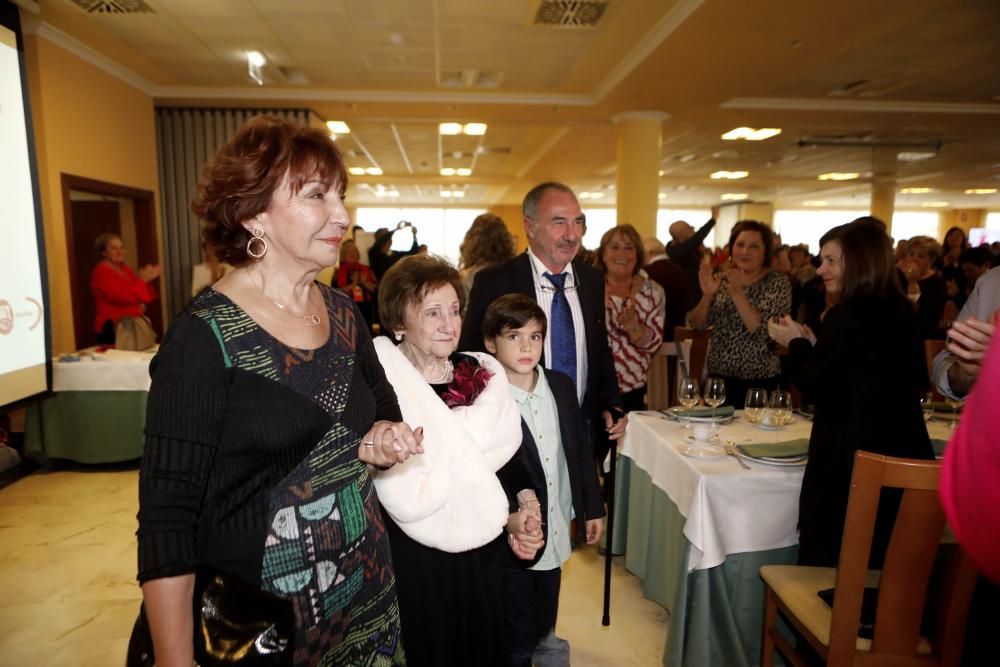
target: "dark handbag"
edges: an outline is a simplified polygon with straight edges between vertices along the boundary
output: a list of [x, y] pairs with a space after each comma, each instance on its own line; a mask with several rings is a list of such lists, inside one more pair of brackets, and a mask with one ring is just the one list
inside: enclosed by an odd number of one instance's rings
[[[201, 667], [288, 667], [292, 665], [294, 622], [294, 615], [290, 601], [258, 589], [231, 575], [220, 573], [199, 573], [196, 578], [196, 588], [194, 616], [194, 654], [196, 663]], [[155, 667], [152, 639], [144, 608], [142, 606], [131, 635], [125, 667]]]

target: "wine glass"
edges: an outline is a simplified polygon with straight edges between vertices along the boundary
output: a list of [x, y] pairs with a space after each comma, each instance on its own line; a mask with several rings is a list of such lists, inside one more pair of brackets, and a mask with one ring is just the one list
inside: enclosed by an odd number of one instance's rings
[[959, 410], [964, 404], [967, 398], [956, 398], [946, 395], [944, 401], [948, 404], [952, 411], [950, 427], [953, 430], [957, 428], [959, 417]]
[[925, 422], [929, 421], [933, 415], [934, 409], [933, 392], [926, 392], [920, 396], [920, 402]]
[[771, 423], [775, 426], [782, 426], [791, 422], [792, 404], [790, 392], [782, 390], [776, 390], [772, 392], [769, 406]]
[[721, 378], [707, 378], [703, 399], [705, 403], [712, 408], [712, 415], [713, 429], [717, 428], [715, 421], [715, 409], [725, 401], [726, 395], [725, 381]]
[[[690, 377], [686, 377], [681, 380], [678, 392], [678, 400], [685, 409], [689, 410], [698, 404], [700, 397], [700, 389], [698, 379]], [[690, 430], [690, 420], [686, 420], [685, 430]]]
[[748, 422], [752, 424], [760, 423], [764, 416], [768, 405], [768, 394], [766, 390], [761, 388], [750, 388], [747, 393], [744, 410], [744, 415]]

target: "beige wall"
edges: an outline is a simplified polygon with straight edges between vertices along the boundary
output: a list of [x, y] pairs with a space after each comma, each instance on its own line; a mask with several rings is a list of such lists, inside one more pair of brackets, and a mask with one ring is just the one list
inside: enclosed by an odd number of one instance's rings
[[495, 205], [488, 208], [488, 211], [501, 218], [515, 239], [515, 248], [518, 253], [524, 250], [527, 246], [527, 239], [525, 234], [520, 205]]
[[[155, 197], [154, 214], [159, 220], [159, 198], [153, 101], [151, 97], [36, 35], [25, 35], [25, 52], [38, 163], [40, 192], [47, 260], [53, 348], [54, 353], [72, 351], [75, 345], [68, 267], [69, 263], [60, 177], [65, 173], [151, 191]], [[159, 244], [162, 253], [162, 237]]]
[[954, 226], [956, 226], [964, 230], [967, 236], [971, 228], [985, 226], [986, 219], [988, 211], [985, 209], [955, 209], [942, 212], [940, 218], [938, 234], [938, 239], [943, 242], [947, 230]]

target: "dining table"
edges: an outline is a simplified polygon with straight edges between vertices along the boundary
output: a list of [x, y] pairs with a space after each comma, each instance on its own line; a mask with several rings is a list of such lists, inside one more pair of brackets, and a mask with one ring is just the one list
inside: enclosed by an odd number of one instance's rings
[[[626, 568], [641, 579], [644, 594], [672, 613], [662, 662], [669, 667], [749, 667], [759, 663], [764, 588], [758, 574], [762, 565], [796, 563], [798, 502], [804, 471], [804, 460], [776, 459], [772, 464], [735, 455], [743, 445], [748, 451], [765, 446], [779, 451], [805, 448], [813, 425], [807, 414], [797, 414], [780, 427], [750, 423], [741, 410], [714, 428], [709, 443], [695, 442], [695, 430], [668, 411], [637, 411], [631, 413], [621, 448], [615, 483], [614, 533], [610, 547], [615, 554], [624, 554]], [[929, 433], [939, 452], [951, 434], [947, 419], [929, 421]], [[704, 443], [718, 447], [707, 451]], [[697, 433], [705, 437], [704, 426]]]
[[52, 393], [28, 407], [25, 425], [25, 454], [38, 459], [64, 459], [84, 464], [113, 463], [136, 459], [142, 456], [146, 403], [150, 386], [149, 365], [156, 350], [136, 351], [91, 348], [52, 358]]

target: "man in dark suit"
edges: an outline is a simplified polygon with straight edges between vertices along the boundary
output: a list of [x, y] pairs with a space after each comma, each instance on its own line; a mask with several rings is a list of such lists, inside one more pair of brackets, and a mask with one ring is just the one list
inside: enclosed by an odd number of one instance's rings
[[[535, 187], [525, 196], [522, 207], [523, 222], [530, 249], [513, 259], [477, 273], [470, 293], [460, 341], [460, 350], [485, 351], [482, 328], [485, 312], [492, 301], [507, 293], [520, 293], [536, 300], [545, 313], [549, 323], [542, 363], [545, 367], [563, 372], [574, 381], [584, 417], [593, 424], [601, 424], [609, 439], [618, 440], [624, 435], [627, 418], [623, 415], [616, 423], [612, 413], [621, 409], [621, 399], [606, 330], [604, 277], [597, 269], [573, 260], [579, 250], [586, 221], [573, 191], [562, 183], [548, 182]], [[595, 456], [602, 460], [608, 449], [603, 437], [594, 441]]]
[[660, 285], [664, 289], [666, 318], [663, 334], [663, 341], [673, 341], [676, 327], [685, 325], [685, 321], [687, 310], [688, 288], [688, 278], [681, 267], [667, 256], [663, 244], [654, 237], [643, 238], [643, 244], [646, 254], [647, 262], [644, 268], [649, 277]]
[[669, 226], [669, 233], [673, 241], [666, 248], [667, 255], [682, 268], [688, 279], [687, 309], [693, 308], [701, 298], [701, 291], [698, 276], [699, 267], [702, 260], [702, 245], [707, 235], [715, 225], [720, 210], [717, 206], [712, 208], [712, 218], [696, 231], [687, 221], [677, 220]]

